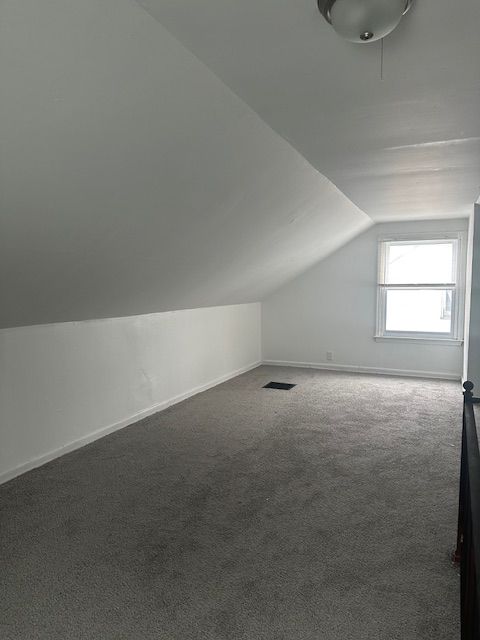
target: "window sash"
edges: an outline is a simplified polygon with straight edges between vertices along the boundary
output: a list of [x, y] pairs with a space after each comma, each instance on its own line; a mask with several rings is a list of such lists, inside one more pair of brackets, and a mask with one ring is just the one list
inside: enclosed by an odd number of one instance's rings
[[[449, 287], [457, 284], [459, 276], [459, 238], [444, 238], [438, 238], [407, 240], [409, 239], [399, 240], [384, 240], [380, 241], [381, 252], [378, 267], [378, 284], [385, 286], [398, 286], [398, 283], [387, 283], [387, 273], [389, 250], [391, 246], [425, 245], [440, 244], [452, 244], [452, 261], [453, 275], [455, 279], [455, 283], [448, 283]], [[401, 284], [404, 286], [418, 286], [423, 288], [431, 286], [437, 286], [438, 283], [425, 283], [412, 281]]]
[[[428, 287], [408, 285], [404, 286], [392, 285], [379, 285], [378, 299], [377, 336], [382, 337], [408, 337], [442, 339], [457, 339], [457, 304], [458, 298], [456, 284], [451, 285], [427, 286]], [[450, 332], [428, 331], [404, 330], [386, 330], [387, 300], [387, 292], [392, 290], [413, 290], [417, 291], [436, 290], [449, 290], [452, 292]]]

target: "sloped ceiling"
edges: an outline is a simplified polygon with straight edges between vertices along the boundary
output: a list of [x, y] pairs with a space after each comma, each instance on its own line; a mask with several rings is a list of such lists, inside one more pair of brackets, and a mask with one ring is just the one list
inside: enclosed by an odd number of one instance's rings
[[[0, 5], [0, 140], [0, 327], [136, 314], [258, 300], [372, 224], [369, 218], [313, 167], [133, 0], [4, 0]], [[310, 96], [297, 95], [298, 102], [306, 106]], [[256, 62], [250, 71], [257, 77]]]
[[393, 33], [384, 40], [383, 79], [381, 75], [381, 42], [358, 46], [341, 40], [320, 15], [313, 0], [139, 0], [142, 5], [208, 66], [314, 166], [331, 180], [354, 202], [376, 221], [464, 216], [471, 212], [472, 204], [480, 192], [480, 0], [414, 0], [411, 10]]

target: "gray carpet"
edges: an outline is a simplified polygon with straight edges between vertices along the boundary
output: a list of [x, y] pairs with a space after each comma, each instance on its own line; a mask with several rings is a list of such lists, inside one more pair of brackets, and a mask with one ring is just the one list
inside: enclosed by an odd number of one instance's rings
[[[115, 640], [265, 640], [451, 640], [458, 637], [458, 575], [447, 557], [455, 541], [461, 407], [461, 385], [453, 383], [269, 367], [261, 367], [33, 471], [0, 487], [1, 516], [0, 637], [4, 640]], [[261, 389], [270, 379], [298, 384], [291, 392]]]

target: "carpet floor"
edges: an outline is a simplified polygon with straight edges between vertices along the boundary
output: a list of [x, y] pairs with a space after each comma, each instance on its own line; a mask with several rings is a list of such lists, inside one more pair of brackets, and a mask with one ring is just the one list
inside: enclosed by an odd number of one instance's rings
[[[459, 637], [458, 608], [459, 577], [448, 558], [456, 538], [456, 512], [462, 401], [460, 384], [455, 383], [262, 366], [0, 486], [0, 637], [4, 640], [427, 640], [452, 640]], [[271, 380], [298, 384], [290, 392], [261, 388]]]

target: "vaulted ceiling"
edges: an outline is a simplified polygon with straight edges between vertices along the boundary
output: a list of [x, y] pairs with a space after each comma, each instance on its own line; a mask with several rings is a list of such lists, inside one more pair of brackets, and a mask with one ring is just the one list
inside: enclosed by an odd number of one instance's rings
[[330, 179], [354, 202], [376, 221], [415, 218], [463, 216], [469, 214], [480, 189], [480, 0], [414, 0], [411, 9], [394, 32], [384, 40], [383, 66], [381, 58], [381, 42], [359, 45], [346, 42], [339, 38], [318, 12], [315, 0], [139, 0], [140, 4], [208, 66], [315, 167]]
[[[0, 4], [0, 327], [117, 316], [258, 300], [321, 259], [377, 220], [467, 215], [479, 188], [479, 46], [473, 23], [480, 16], [476, 0], [464, 0], [461, 20], [444, 0], [423, 0], [385, 43], [384, 74], [381, 80], [378, 45], [354, 46], [340, 40], [316, 12], [315, 2], [199, 0], [132, 0], [3, 0]], [[463, 41], [448, 36], [443, 21], [450, 16]]]

